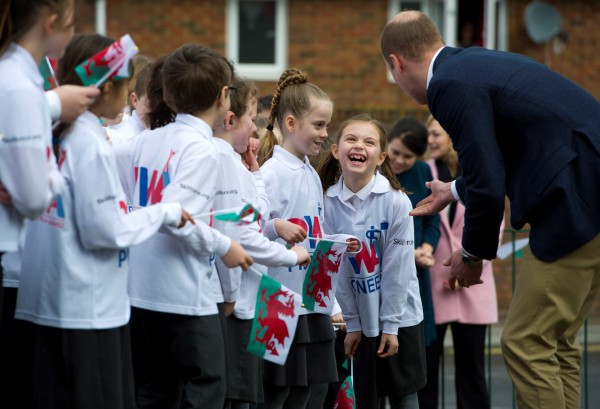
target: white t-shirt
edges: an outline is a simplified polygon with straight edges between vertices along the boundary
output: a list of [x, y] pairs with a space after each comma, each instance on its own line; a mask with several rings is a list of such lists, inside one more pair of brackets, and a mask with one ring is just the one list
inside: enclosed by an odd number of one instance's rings
[[153, 235], [165, 224], [176, 226], [181, 219], [181, 206], [176, 203], [163, 204], [127, 214], [124, 195], [117, 175], [114, 155], [97, 117], [90, 112], [84, 112], [74, 123], [61, 143], [59, 166], [67, 184], [64, 193], [57, 197], [43, 214], [28, 224], [23, 256], [16, 312], [15, 317], [41, 325], [70, 329], [102, 329], [120, 327], [128, 322], [130, 310], [127, 292], [127, 247], [143, 242]]
[[178, 114], [174, 123], [151, 131], [146, 131], [138, 136], [129, 172], [135, 182], [132, 197], [132, 207], [138, 208], [163, 201], [180, 203], [196, 220], [196, 224], [158, 234], [144, 244], [131, 248], [131, 257], [129, 290], [133, 306], [154, 311], [185, 315], [212, 315], [218, 312], [210, 286], [211, 267], [210, 260], [213, 253], [220, 258], [229, 250], [231, 239], [209, 226], [209, 211], [213, 206], [219, 165], [212, 140], [212, 131], [209, 125], [193, 115]]
[[13, 207], [0, 206], [0, 252], [17, 250], [19, 237], [23, 224], [23, 218], [34, 218], [43, 212], [57, 194], [61, 192], [64, 186], [64, 181], [57, 168], [52, 148], [51, 122], [50, 113], [43, 88], [43, 79], [33, 58], [27, 50], [12, 42], [0, 59], [0, 180], [11, 196]]
[[343, 186], [343, 177], [334, 185], [327, 189], [325, 200], [325, 228], [333, 233], [342, 233], [353, 234], [361, 241], [362, 247], [359, 252], [346, 257], [339, 270], [340, 275], [336, 297], [341, 307], [349, 332], [361, 331], [368, 337], [378, 336], [381, 331], [388, 334], [397, 334], [398, 328], [416, 325], [422, 321], [423, 314], [414, 259], [414, 231], [413, 218], [408, 214], [413, 208], [406, 194], [392, 189], [388, 180], [377, 172], [369, 192], [362, 191], [350, 196]]

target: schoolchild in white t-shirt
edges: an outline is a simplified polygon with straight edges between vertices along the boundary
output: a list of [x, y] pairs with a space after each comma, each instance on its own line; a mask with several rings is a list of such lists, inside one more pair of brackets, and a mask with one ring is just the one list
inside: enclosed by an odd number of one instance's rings
[[[162, 67], [164, 100], [176, 115], [173, 122], [138, 135], [133, 154], [130, 172], [134, 179], [132, 206], [137, 209], [163, 201], [180, 202], [196, 219], [196, 225], [185, 228], [175, 234], [159, 234], [144, 244], [131, 249], [131, 257], [129, 290], [134, 318], [145, 332], [147, 370], [137, 395], [137, 407], [173, 407], [178, 406], [221, 409], [225, 399], [225, 347], [216, 304], [210, 285], [212, 270], [210, 261], [214, 253], [229, 268], [240, 267], [247, 269], [252, 260], [237, 242], [209, 226], [210, 214], [217, 189], [218, 159], [212, 140], [212, 128], [221, 123], [230, 107], [229, 93], [233, 72], [229, 63], [213, 50], [194, 44], [186, 44], [167, 56]], [[220, 277], [229, 301], [235, 301], [235, 288], [227, 287], [228, 277]]]
[[[32, 323], [33, 349], [33, 407], [106, 407], [125, 408], [133, 405], [133, 386], [128, 323], [130, 311], [127, 289], [128, 269], [128, 247], [145, 241], [161, 228], [182, 226], [191, 218], [178, 203], [163, 204], [128, 214], [124, 194], [117, 175], [114, 155], [100, 124], [99, 116], [114, 117], [122, 109], [126, 93], [126, 81], [110, 81], [100, 86], [102, 93], [95, 103], [61, 134], [58, 164], [67, 187], [36, 220], [29, 223], [25, 242], [15, 318]], [[99, 35], [78, 35], [72, 40], [60, 62], [57, 78], [64, 84], [81, 84], [73, 68], [115, 41]]]
[[[219, 155], [220, 170], [218, 188], [214, 203], [215, 212], [221, 209], [241, 208], [249, 204], [257, 208], [259, 193], [254, 180], [261, 175], [258, 163], [249, 144], [249, 140], [256, 129], [254, 123], [257, 108], [256, 87], [252, 82], [235, 78], [233, 85], [236, 91], [231, 97], [231, 107], [222, 123], [215, 128], [215, 136], [213, 140]], [[248, 272], [241, 273], [238, 297], [232, 313], [226, 317], [227, 333], [227, 396], [232, 409], [246, 409], [251, 404], [262, 400], [262, 360], [246, 351], [255, 313], [256, 297], [260, 276], [255, 272]], [[261, 273], [267, 273], [267, 267], [293, 267], [299, 264], [307, 264], [310, 260], [308, 253], [303, 247], [297, 245], [288, 250], [283, 244], [271, 241], [261, 233], [260, 221], [251, 223], [237, 224], [213, 219], [213, 226], [238, 241], [257, 263], [253, 267]], [[217, 259], [216, 269], [227, 268]], [[242, 161], [241, 153], [245, 155], [246, 160]]]
[[337, 296], [347, 327], [347, 333], [344, 343], [346, 355], [354, 358], [354, 385], [357, 407], [368, 409], [378, 409], [381, 395], [390, 397], [393, 407], [418, 408], [417, 392], [426, 382], [424, 347], [423, 314], [414, 260], [414, 232], [413, 221], [409, 213], [412, 209], [411, 202], [401, 188], [392, 170], [386, 151], [387, 140], [384, 129], [378, 122], [364, 114], [353, 117], [341, 125], [329, 153], [318, 167], [325, 192], [325, 228], [330, 232], [353, 234], [362, 242], [361, 251], [345, 258], [340, 269]]
[[[306, 75], [297, 69], [288, 69], [281, 76], [274, 95], [269, 120], [268, 131], [261, 141], [259, 152], [259, 162], [268, 197], [268, 202], [262, 204], [267, 220], [263, 228], [267, 237], [301, 245], [312, 255], [318, 241], [309, 237], [320, 238], [325, 236], [322, 226], [323, 208], [323, 194], [319, 177], [306, 156], [318, 154], [327, 136], [327, 129], [333, 113], [333, 104], [325, 92], [315, 85], [309, 82]], [[265, 408], [305, 407], [311, 394], [311, 385], [324, 384], [337, 380], [337, 375], [334, 348], [335, 337], [330, 314], [311, 312], [302, 307], [293, 343], [285, 364], [281, 365], [265, 362], [264, 386], [265, 390]], [[269, 268], [268, 275], [300, 295], [307, 270], [303, 265], [290, 268], [280, 267]], [[273, 132], [273, 126], [276, 118], [283, 137], [280, 147]], [[354, 244], [348, 246], [350, 251]]]

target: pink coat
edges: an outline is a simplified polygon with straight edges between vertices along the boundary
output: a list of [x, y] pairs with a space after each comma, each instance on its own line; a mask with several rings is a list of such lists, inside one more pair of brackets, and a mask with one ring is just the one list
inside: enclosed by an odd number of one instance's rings
[[[453, 223], [450, 227], [447, 210], [440, 212], [440, 238], [434, 255], [435, 265], [430, 270], [432, 292], [436, 324], [455, 322], [470, 324], [490, 324], [498, 322], [498, 312], [496, 290], [491, 262], [484, 259], [482, 276], [483, 284], [456, 290], [451, 290], [444, 287], [444, 280], [448, 280], [450, 269], [442, 265], [442, 261], [450, 257], [453, 252], [461, 249], [461, 243], [465, 209], [463, 205], [458, 202]], [[434, 179], [438, 179], [438, 173], [434, 160], [428, 161]], [[504, 220], [500, 228], [501, 235], [504, 227]]]

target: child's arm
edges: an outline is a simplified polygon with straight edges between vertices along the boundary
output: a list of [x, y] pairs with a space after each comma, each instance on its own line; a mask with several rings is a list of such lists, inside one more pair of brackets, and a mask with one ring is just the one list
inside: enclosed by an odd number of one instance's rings
[[307, 251], [302, 247], [295, 246], [294, 248], [288, 250], [285, 246], [277, 242], [271, 241], [260, 232], [260, 226], [256, 222], [240, 227], [240, 243], [252, 258], [259, 263], [269, 267], [281, 267], [279, 266], [291, 267], [300, 264], [305, 264], [310, 261], [310, 257]]
[[381, 285], [381, 296], [380, 319], [383, 323], [383, 334], [397, 335], [401, 317], [405, 311], [407, 300], [409, 283], [412, 277], [416, 275], [414, 251], [414, 233], [413, 218], [407, 215], [411, 208], [409, 200], [403, 193], [394, 191], [389, 199], [393, 198], [388, 215], [389, 225], [383, 249]]
[[42, 108], [46, 101], [32, 101], [31, 95], [20, 90], [14, 92], [6, 92], [3, 96], [5, 102], [0, 110], [0, 172], [2, 183], [11, 197], [12, 205], [21, 216], [31, 218], [35, 218], [45, 210], [55, 196], [63, 190], [64, 180], [56, 167], [56, 161], [50, 145], [50, 121], [44, 123], [43, 119], [47, 112]]
[[178, 203], [171, 203], [152, 206], [127, 214], [123, 191], [115, 171], [115, 162], [113, 154], [99, 153], [89, 150], [82, 153], [81, 158], [75, 158], [72, 171], [73, 177], [71, 188], [73, 192], [77, 224], [83, 245], [88, 249], [119, 248], [124, 248], [141, 243], [157, 232], [164, 223], [177, 228], [182, 218], [182, 206]]

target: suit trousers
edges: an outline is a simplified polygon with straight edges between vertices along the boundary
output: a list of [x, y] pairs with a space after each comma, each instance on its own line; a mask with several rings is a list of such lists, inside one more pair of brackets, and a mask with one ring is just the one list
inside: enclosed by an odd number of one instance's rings
[[580, 409], [580, 372], [581, 348], [577, 340], [578, 332], [593, 306], [600, 287], [600, 234], [592, 240], [566, 256], [552, 262], [543, 262], [527, 253], [517, 280], [515, 292], [510, 306], [501, 340], [502, 351], [506, 366], [514, 386], [519, 409], [536, 409], [557, 408]]

